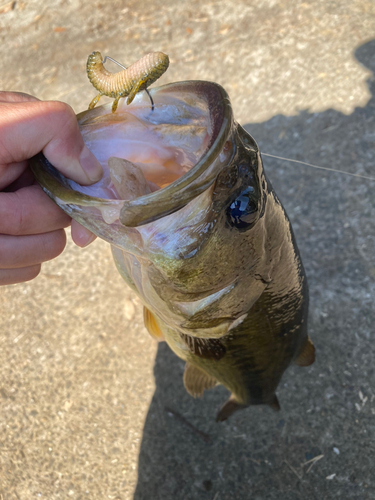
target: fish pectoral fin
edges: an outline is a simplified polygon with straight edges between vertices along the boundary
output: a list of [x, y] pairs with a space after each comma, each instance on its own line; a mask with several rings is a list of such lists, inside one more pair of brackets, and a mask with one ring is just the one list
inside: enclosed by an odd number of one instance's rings
[[315, 360], [315, 348], [310, 338], [308, 336], [307, 338], [301, 349], [299, 354], [296, 360], [295, 359], [295, 364], [302, 367], [310, 366]]
[[141, 79], [134, 85], [132, 89], [128, 95], [127, 100], [127, 105], [128, 105], [132, 102], [136, 95], [141, 89], [142, 86], [146, 83], [147, 83], [147, 79]]
[[146, 328], [152, 337], [159, 341], [163, 341], [165, 340], [162, 332], [157, 323], [153, 314], [145, 307], [144, 308], [144, 323]]
[[246, 407], [246, 405], [244, 405], [237, 401], [236, 397], [232, 395], [230, 397], [219, 411], [217, 414], [216, 418], [216, 422], [222, 422], [226, 420], [235, 412]]
[[281, 408], [277, 397], [275, 394], [272, 400], [269, 404], [269, 407], [273, 409], [275, 411], [280, 411]]
[[205, 372], [199, 368], [193, 365], [188, 362], [186, 362], [184, 374], [183, 379], [184, 385], [187, 391], [191, 396], [196, 397], [201, 397], [205, 390], [209, 389], [217, 385], [216, 378], [212, 377]]

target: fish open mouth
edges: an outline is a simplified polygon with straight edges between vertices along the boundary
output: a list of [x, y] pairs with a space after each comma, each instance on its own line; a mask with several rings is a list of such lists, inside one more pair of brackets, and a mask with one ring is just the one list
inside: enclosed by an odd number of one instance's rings
[[110, 104], [86, 111], [77, 116], [80, 129], [86, 144], [103, 166], [104, 176], [99, 182], [90, 186], [82, 186], [66, 178], [50, 165], [43, 155], [39, 155], [32, 163], [34, 173], [46, 192], [60, 205], [93, 207], [107, 224], [120, 224], [129, 228], [145, 224], [177, 211], [208, 188], [213, 182], [221, 165], [225, 164], [232, 153], [225, 145], [233, 122], [232, 111], [228, 96], [222, 87], [210, 82], [190, 81], [170, 84], [150, 90], [155, 104], [155, 110], [151, 110], [149, 98], [145, 92], [138, 94], [131, 105], [127, 106], [125, 100], [121, 100], [116, 113], [112, 113]]

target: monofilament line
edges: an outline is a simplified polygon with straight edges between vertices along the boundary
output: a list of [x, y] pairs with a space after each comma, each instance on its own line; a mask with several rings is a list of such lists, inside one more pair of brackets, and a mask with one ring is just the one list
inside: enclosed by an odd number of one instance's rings
[[314, 168], [333, 172], [345, 174], [351, 176], [365, 179], [373, 181], [375, 181], [375, 177], [372, 177], [354, 173], [352, 173], [336, 169], [320, 166], [301, 161], [293, 159], [286, 158], [270, 154], [264, 153], [260, 153], [264, 156], [266, 156], [285, 161], [292, 162], [300, 164]]

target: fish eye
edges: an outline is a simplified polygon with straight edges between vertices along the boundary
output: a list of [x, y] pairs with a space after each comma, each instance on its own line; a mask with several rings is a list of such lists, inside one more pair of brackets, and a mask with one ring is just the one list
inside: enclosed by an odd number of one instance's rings
[[247, 230], [254, 224], [257, 219], [259, 207], [258, 198], [252, 186], [248, 186], [229, 206], [226, 211], [227, 220], [229, 221], [230, 225], [239, 230]]

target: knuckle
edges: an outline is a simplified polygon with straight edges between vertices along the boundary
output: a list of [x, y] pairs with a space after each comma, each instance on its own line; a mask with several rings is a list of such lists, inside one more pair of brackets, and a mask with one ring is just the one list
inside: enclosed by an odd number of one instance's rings
[[50, 137], [48, 142], [43, 150], [47, 157], [50, 155], [56, 161], [60, 162], [65, 158], [67, 154], [74, 156], [79, 154], [83, 146], [83, 140], [79, 130], [77, 119], [72, 109], [69, 105], [56, 101], [47, 103], [49, 107], [47, 116], [50, 126]]
[[72, 126], [77, 127], [77, 120], [74, 112], [72, 108], [68, 104], [58, 101], [49, 101], [45, 103], [46, 105], [46, 110], [50, 115], [51, 118], [58, 128], [58, 129], [62, 129], [66, 127], [70, 127]]
[[67, 104], [60, 101], [44, 101], [43, 103], [48, 109], [48, 111], [58, 115], [70, 117], [74, 117], [75, 119], [75, 115], [73, 109]]
[[57, 231], [56, 244], [56, 251], [58, 252], [57, 255], [60, 255], [63, 251], [66, 245], [66, 234], [64, 230], [62, 229]]
[[27, 216], [22, 198], [16, 190], [8, 199], [8, 224], [7, 233], [10, 235], [19, 236], [25, 234], [27, 231]]
[[25, 234], [25, 215], [22, 204], [20, 204], [16, 213], [15, 223], [12, 232], [13, 235], [18, 236], [24, 234]]

